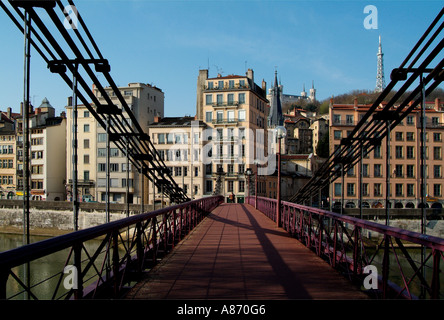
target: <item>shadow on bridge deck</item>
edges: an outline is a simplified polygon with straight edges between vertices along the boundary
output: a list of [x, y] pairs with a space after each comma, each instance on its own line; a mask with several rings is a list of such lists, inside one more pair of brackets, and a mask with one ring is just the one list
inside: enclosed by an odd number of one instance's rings
[[295, 239], [290, 237], [284, 230], [276, 227], [275, 223], [251, 206], [244, 204], [223, 204], [218, 207], [195, 229], [161, 262], [140, 282], [127, 294], [126, 299], [364, 299], [368, 297], [356, 288], [321, 259]]

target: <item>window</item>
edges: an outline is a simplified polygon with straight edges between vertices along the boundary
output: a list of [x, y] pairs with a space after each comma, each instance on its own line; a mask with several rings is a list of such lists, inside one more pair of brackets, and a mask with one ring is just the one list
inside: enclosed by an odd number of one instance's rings
[[228, 181], [228, 186], [227, 191], [229, 192], [233, 192], [234, 190], [234, 181]]
[[[165, 135], [164, 133], [161, 133], [157, 134], [158, 142], [156, 143], [161, 144], [165, 144]], [[154, 134], [153, 137], [154, 139]]]
[[335, 183], [334, 186], [334, 192], [335, 196], [341, 196], [342, 191], [342, 187], [341, 183]]
[[442, 159], [441, 152], [441, 147], [434, 147], [434, 160], [440, 160]]
[[98, 163], [98, 172], [105, 172], [106, 170], [106, 164], [104, 163]]
[[168, 133], [167, 136], [167, 144], [173, 144], [174, 134], [172, 133]]
[[397, 197], [402, 197], [403, 195], [403, 184], [395, 184], [395, 193]]
[[212, 193], [213, 191], [213, 185], [212, 180], [207, 180], [206, 183], [206, 193]]
[[396, 146], [395, 149], [395, 155], [397, 159], [402, 159], [403, 157], [403, 147], [401, 146]]
[[217, 122], [219, 123], [223, 121], [223, 111], [218, 111], [217, 114]]
[[206, 118], [205, 116], [206, 122], [210, 122], [212, 121], [213, 113], [211, 111], [207, 111], [206, 114]]
[[407, 165], [406, 168], [406, 174], [407, 178], [413, 178], [415, 177], [414, 170], [414, 165]]
[[227, 102], [229, 106], [234, 105], [234, 94], [228, 94], [227, 97]]
[[374, 186], [374, 196], [380, 196], [382, 195], [382, 191], [381, 184], [379, 183], [375, 183]]
[[362, 192], [363, 196], [369, 196], [369, 188], [368, 190], [369, 184], [367, 183], [363, 183], [362, 186]]
[[398, 141], [402, 141], [404, 140], [403, 136], [403, 132], [395, 132], [395, 140]]
[[84, 124], [84, 130], [82, 131], [86, 132], [90, 132], [90, 125], [88, 124]]
[[442, 195], [441, 188], [441, 184], [434, 184], [434, 196], [436, 197], [440, 197]]
[[245, 192], [245, 181], [239, 181], [239, 186], [238, 191], [241, 192]]
[[220, 80], [219, 82], [218, 80], [218, 89], [223, 89], [224, 87], [224, 81]]
[[218, 94], [217, 97], [217, 105], [219, 106], [223, 105], [223, 96], [222, 94]]
[[340, 130], [335, 130], [334, 133], [334, 139], [336, 140], [340, 140], [342, 137], [342, 131]]
[[408, 159], [414, 159], [415, 157], [414, 151], [414, 147], [412, 146], [407, 146], [406, 153], [407, 160]]
[[374, 177], [381, 177], [382, 175], [382, 173], [381, 168], [382, 168], [381, 164], [374, 164]]
[[84, 158], [84, 164], [89, 164], [90, 163], [90, 159], [88, 154], [87, 156], [85, 153]]
[[232, 89], [234, 88], [234, 80], [229, 80], [229, 88]]
[[101, 157], [106, 157], [106, 148], [99, 148], [98, 151], [98, 155], [96, 156]]
[[110, 148], [110, 157], [118, 157], [119, 155], [119, 149], [117, 148]]
[[415, 141], [414, 134], [414, 132], [407, 132], [406, 135], [406, 140], [409, 141]]
[[84, 111], [83, 114], [84, 119], [85, 118], [89, 118], [90, 114], [89, 111]]
[[333, 123], [336, 124], [340, 124], [341, 120], [341, 115], [339, 115], [335, 114], [333, 119]]
[[235, 120], [234, 115], [234, 111], [228, 111], [227, 114], [228, 122], [234, 122]]
[[[122, 187], [126, 188], [127, 184], [126, 183], [127, 179], [125, 178], [124, 178], [120, 181], [122, 181]], [[129, 181], [128, 187], [131, 188], [133, 187], [133, 179], [129, 179], [128, 181]]]
[[369, 165], [367, 164], [363, 164], [362, 170], [363, 174], [364, 177], [368, 177], [369, 175]]
[[208, 82], [208, 89], [213, 89], [213, 82]]
[[238, 98], [240, 104], [244, 104], [245, 102], [245, 93], [239, 93]]
[[212, 105], [213, 101], [212, 97], [214, 97], [210, 94], [207, 94], [205, 97], [206, 101], [206, 105]]
[[395, 168], [395, 176], [399, 178], [403, 177], [403, 165], [401, 165], [397, 164]]
[[414, 116], [410, 116], [412, 115], [408, 116], [407, 115], [407, 119], [406, 121], [407, 125], [414, 125]]
[[111, 163], [110, 166], [110, 172], [119, 172], [119, 164], [115, 163]]
[[98, 133], [98, 142], [106, 142], [107, 138], [107, 137], [106, 133]]
[[414, 184], [407, 184], [407, 196], [409, 197], [413, 197], [415, 195], [414, 190]]
[[239, 109], [238, 114], [239, 121], [245, 121], [246, 119], [246, 111], [244, 110], [240, 110]]
[[132, 96], [133, 94], [132, 90], [124, 90], [124, 95], [127, 96]]
[[440, 178], [442, 177], [441, 170], [441, 165], [434, 165], [434, 178]]
[[435, 142], [441, 142], [442, 140], [441, 133], [433, 133], [433, 138]]
[[346, 124], [354, 124], [354, 119], [353, 115], [346, 115]]
[[382, 146], [378, 145], [376, 147], [375, 145], [374, 152], [374, 158], [381, 158], [381, 147]]
[[354, 196], [355, 194], [355, 184], [353, 183], [347, 183], [347, 196]]

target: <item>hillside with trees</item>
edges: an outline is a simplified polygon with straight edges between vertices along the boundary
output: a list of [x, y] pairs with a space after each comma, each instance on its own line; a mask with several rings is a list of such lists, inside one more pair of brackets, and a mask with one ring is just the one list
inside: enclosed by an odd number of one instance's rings
[[[376, 100], [380, 94], [370, 90], [352, 90], [352, 91], [332, 97], [335, 104], [353, 104], [356, 98], [359, 104], [373, 104]], [[328, 98], [321, 101], [316, 101], [312, 102], [305, 100], [301, 100], [296, 103], [291, 104], [287, 104], [283, 106], [283, 112], [289, 111], [295, 108], [301, 108], [308, 111], [315, 111], [320, 114], [324, 114], [328, 113], [330, 100], [332, 98]], [[438, 88], [425, 98], [429, 101], [433, 101], [437, 98], [444, 100], [444, 91], [442, 88]], [[411, 92], [406, 92], [398, 99], [399, 103], [404, 100], [409, 96]], [[384, 100], [389, 101], [396, 93], [396, 91], [391, 91]]]

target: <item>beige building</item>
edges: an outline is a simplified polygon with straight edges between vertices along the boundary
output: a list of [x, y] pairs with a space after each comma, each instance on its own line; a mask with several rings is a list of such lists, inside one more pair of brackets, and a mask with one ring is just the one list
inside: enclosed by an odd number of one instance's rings
[[[420, 171], [420, 110], [418, 109], [409, 114], [390, 134], [390, 168], [388, 174], [390, 174], [390, 207], [405, 208], [418, 208], [421, 196]], [[435, 102], [426, 102], [426, 161], [427, 207], [441, 207], [444, 202], [443, 195], [443, 165], [444, 105], [438, 98]], [[364, 157], [362, 169], [363, 178], [362, 189], [364, 207], [384, 207], [386, 195], [386, 182], [387, 172], [386, 168], [387, 156], [385, 138], [381, 144]], [[358, 105], [356, 101], [353, 105], [330, 104], [330, 153], [334, 152], [340, 145], [341, 138], [345, 138], [368, 110], [371, 105]], [[359, 177], [361, 173], [359, 164], [344, 174], [344, 187], [341, 178], [335, 180], [331, 187], [331, 195], [333, 202], [340, 206], [342, 189], [344, 189], [344, 203], [346, 207], [358, 207], [360, 190]]]
[[[202, 155], [208, 142], [203, 139], [206, 131], [209, 127], [202, 121], [198, 121], [193, 117], [170, 117], [164, 118], [156, 117], [154, 121], [148, 128], [148, 132], [155, 147], [160, 157], [170, 171], [172, 177], [178, 186], [182, 188], [187, 196], [191, 199], [196, 199], [212, 195], [213, 191], [213, 181], [211, 172], [206, 170], [211, 167], [211, 163], [207, 166], [202, 159]], [[156, 187], [153, 191], [153, 184], [149, 182], [149, 203], [152, 204], [154, 198], [156, 203], [161, 203], [162, 199], [162, 191], [160, 187]], [[169, 204], [169, 199], [164, 198], [164, 204]]]
[[[112, 143], [110, 143], [110, 183], [109, 198], [111, 202], [122, 203], [130, 202], [128, 203], [140, 204], [142, 200], [142, 180], [146, 182], [135, 168], [130, 164], [128, 169], [126, 166], [127, 161], [124, 150], [120, 150]], [[144, 132], [148, 132], [148, 126], [153, 122], [155, 117], [163, 117], [164, 113], [164, 94], [161, 89], [148, 84], [138, 83], [130, 83], [125, 87], [119, 87], [123, 97]], [[96, 153], [93, 155], [96, 156], [96, 200], [100, 202], [106, 202], [106, 130], [96, 121]], [[112, 96], [112, 88], [104, 88], [110, 92], [112, 102], [118, 107], [123, 109], [119, 101], [117, 96]], [[134, 128], [134, 124], [124, 110], [123, 115], [126, 119], [128, 124]], [[94, 92], [99, 101], [105, 103], [104, 99], [95, 87]], [[127, 200], [126, 197], [127, 183], [129, 186], [129, 195]], [[127, 182], [127, 174], [126, 170], [129, 170], [129, 179]], [[143, 203], [147, 203], [148, 198], [145, 198]]]
[[13, 124], [13, 122], [2, 116], [0, 128], [0, 199], [11, 199], [15, 198], [16, 194], [16, 136], [15, 132], [12, 127], [7, 124]]
[[[262, 80], [262, 86], [258, 86], [254, 81], [254, 72], [250, 68], [244, 76], [240, 75], [219, 76], [212, 78], [208, 78], [208, 70], [200, 70], [197, 83], [197, 103], [196, 118], [205, 122], [213, 130], [205, 130], [209, 134], [203, 139], [212, 143], [212, 148], [203, 155], [203, 159], [207, 159], [206, 176], [212, 176], [213, 182], [212, 187], [208, 181], [205, 193], [213, 192], [222, 194], [227, 198], [233, 192], [239, 202], [243, 202], [250, 189], [250, 195], [254, 194], [254, 182], [248, 190], [248, 180], [245, 175], [246, 169], [251, 168], [253, 172], [257, 172], [259, 165], [267, 166], [267, 140], [268, 136], [267, 125], [268, 101], [266, 97], [266, 83]], [[266, 181], [261, 181], [262, 185], [257, 187], [265, 195]]]
[[[30, 148], [29, 152], [30, 170], [30, 200], [41, 200], [62, 201], [65, 199], [66, 161], [66, 119], [64, 113], [60, 116], [55, 116], [55, 110], [45, 97], [39, 107], [34, 110], [30, 106], [29, 127], [29, 132]], [[17, 196], [23, 197], [24, 193], [23, 182], [24, 159], [23, 138], [23, 125], [22, 116], [17, 119], [17, 142], [16, 146], [17, 150]]]
[[[97, 126], [96, 119], [92, 116], [87, 108], [82, 104], [77, 107], [77, 138], [78, 142], [77, 157], [77, 167], [78, 175], [77, 180], [79, 201], [84, 202], [97, 201]], [[67, 199], [72, 201], [73, 165], [73, 109], [70, 98], [66, 110], [67, 121], [66, 130], [66, 157], [67, 161], [66, 172], [66, 179]]]

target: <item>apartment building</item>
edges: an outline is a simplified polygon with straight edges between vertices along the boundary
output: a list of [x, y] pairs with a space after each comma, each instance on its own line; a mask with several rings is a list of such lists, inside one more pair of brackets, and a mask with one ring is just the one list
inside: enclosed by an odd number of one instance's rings
[[[88, 109], [83, 105], [77, 105], [77, 139], [78, 143], [77, 154], [77, 168], [78, 174], [77, 178], [78, 194], [78, 201], [83, 202], [97, 201], [98, 197], [97, 182], [97, 155], [98, 151], [97, 146], [97, 121], [90, 113]], [[67, 125], [66, 126], [66, 156], [67, 160], [66, 173], [66, 181], [67, 199], [72, 202], [73, 168], [73, 110], [71, 97], [69, 99], [66, 108]]]
[[[42, 200], [61, 201], [65, 200], [66, 158], [66, 118], [63, 113], [59, 116], [55, 116], [55, 109], [45, 97], [39, 107], [34, 110], [32, 106], [29, 107], [29, 139], [30, 143], [29, 158], [30, 164], [29, 168], [30, 172], [30, 200]], [[24, 161], [23, 136], [23, 120], [21, 116], [16, 119], [17, 125], [17, 141], [16, 145], [17, 163], [17, 195], [23, 197], [24, 193], [23, 180]], [[20, 112], [23, 113], [23, 105]]]
[[16, 195], [16, 136], [14, 128], [14, 122], [11, 118], [11, 110], [9, 108], [7, 113], [0, 112], [0, 184], [0, 199], [13, 199]]
[[[390, 134], [390, 155], [387, 154], [385, 139], [371, 152], [364, 156], [362, 168], [362, 182], [363, 206], [372, 208], [385, 207], [386, 191], [386, 176], [390, 174], [390, 206], [398, 208], [418, 208], [421, 200], [420, 165], [420, 111], [418, 107], [406, 117]], [[443, 162], [444, 108], [443, 103], [437, 98], [435, 102], [426, 102], [426, 167], [427, 207], [441, 207], [444, 202], [443, 195]], [[358, 105], [356, 101], [353, 105], [336, 104], [330, 103], [330, 153], [334, 152], [340, 145], [341, 138], [345, 138], [368, 110], [371, 105]], [[346, 207], [358, 207], [360, 190], [359, 177], [361, 173], [361, 166], [357, 165], [344, 174], [344, 187], [341, 178], [337, 179], [331, 186], [331, 197], [336, 205], [340, 205], [342, 189], [344, 191], [344, 203]], [[390, 157], [390, 167], [387, 173], [386, 165], [388, 156]], [[375, 111], [381, 110], [383, 105]]]
[[[118, 149], [116, 145], [111, 142], [110, 147], [110, 187], [108, 195], [111, 202], [140, 204], [142, 200], [142, 196], [145, 196], [144, 203], [148, 203], [148, 193], [142, 194], [142, 180], [145, 184], [147, 179], [142, 179], [141, 174], [130, 165], [127, 169], [127, 161], [125, 153]], [[164, 94], [161, 89], [148, 84], [138, 83], [129, 83], [128, 86], [119, 87], [123, 97], [144, 132], [148, 132], [148, 126], [153, 122], [155, 117], [164, 117]], [[96, 139], [96, 153], [90, 155], [96, 157], [96, 200], [100, 202], [106, 202], [106, 130], [96, 121], [95, 135]], [[108, 92], [114, 105], [123, 109], [118, 99], [111, 88], [105, 88]], [[97, 88], [93, 88], [94, 93], [101, 103], [105, 103], [104, 99]], [[123, 110], [123, 115], [129, 125], [135, 127], [127, 113]], [[128, 200], [126, 197], [127, 183], [129, 186], [129, 191]], [[127, 182], [127, 170], [129, 170], [129, 179]]]
[[[222, 194], [226, 197], [233, 193], [237, 196], [235, 201], [242, 202], [250, 190], [250, 194], [254, 194], [254, 183], [247, 186], [248, 180], [244, 174], [248, 168], [257, 173], [260, 163], [254, 160], [267, 158], [267, 128], [268, 102], [266, 95], [266, 84], [263, 80], [261, 87], [254, 82], [254, 71], [249, 68], [245, 75], [230, 75], [226, 76], [218, 75], [212, 78], [208, 78], [208, 70], [200, 70], [197, 83], [197, 103], [196, 118], [206, 123], [212, 130], [206, 130], [207, 134], [204, 140], [211, 141], [212, 147], [204, 157], [210, 159], [205, 171], [207, 177], [212, 177], [213, 183], [206, 184], [204, 194], [214, 192]], [[264, 180], [262, 187], [258, 187], [261, 191], [266, 189]]]
[[[194, 117], [168, 117], [164, 118], [156, 117], [154, 121], [148, 128], [148, 133], [161, 159], [169, 169], [172, 177], [175, 181], [184, 191], [190, 199], [195, 199], [212, 195], [213, 191], [213, 181], [211, 173], [211, 164], [206, 165], [202, 157], [204, 151], [208, 142], [203, 139], [206, 132], [209, 128], [205, 122], [196, 120]], [[162, 191], [160, 187], [154, 187], [150, 182], [148, 190], [150, 197], [150, 203], [161, 203], [162, 199]], [[164, 199], [164, 204], [168, 204], [169, 199]]]

